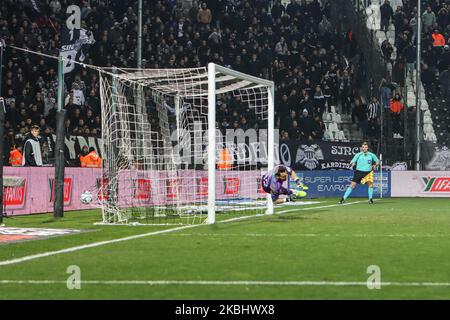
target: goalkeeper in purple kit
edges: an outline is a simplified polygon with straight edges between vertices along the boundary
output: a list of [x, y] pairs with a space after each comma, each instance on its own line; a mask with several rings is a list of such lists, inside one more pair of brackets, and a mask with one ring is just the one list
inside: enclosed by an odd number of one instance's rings
[[[261, 181], [263, 190], [267, 193], [270, 193], [274, 204], [280, 204], [285, 202], [294, 201], [306, 196], [305, 190], [309, 188], [302, 184], [300, 180], [292, 169], [282, 165], [280, 165], [263, 175]], [[290, 184], [290, 179], [296, 182], [298, 188], [294, 190], [289, 188]], [[280, 198], [280, 195], [286, 195], [286, 198]]]

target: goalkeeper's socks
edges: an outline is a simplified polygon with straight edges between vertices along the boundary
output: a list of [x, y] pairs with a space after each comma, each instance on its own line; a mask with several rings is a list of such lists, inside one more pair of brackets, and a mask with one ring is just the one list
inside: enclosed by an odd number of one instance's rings
[[373, 187], [369, 187], [368, 190], [368, 196], [369, 200], [373, 198]]
[[346, 190], [344, 195], [343, 198], [345, 200], [349, 197], [352, 192], [353, 189], [350, 187], [348, 187], [347, 190]]

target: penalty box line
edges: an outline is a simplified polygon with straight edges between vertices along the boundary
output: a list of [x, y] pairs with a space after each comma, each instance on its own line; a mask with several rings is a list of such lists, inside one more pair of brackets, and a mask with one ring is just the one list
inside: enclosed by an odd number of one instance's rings
[[[97, 242], [92, 243], [59, 250], [46, 252], [9, 260], [0, 261], [0, 266], [12, 265], [22, 263], [28, 261], [34, 260], [66, 253], [70, 253], [82, 250], [91, 248], [98, 247], [105, 245], [133, 240], [146, 237], [169, 233], [201, 226], [205, 224], [200, 224], [198, 225], [191, 225], [162, 230], [115, 239]], [[244, 216], [216, 222], [219, 223], [224, 223], [237, 221], [247, 219], [266, 216], [265, 214], [255, 214], [257, 215]], [[302, 208], [294, 209], [298, 211], [301, 210], [319, 209], [323, 208], [339, 206], [340, 204], [336, 205], [334, 204], [332, 205], [316, 207]], [[277, 212], [277, 214], [292, 211], [294, 210], [285, 210], [283, 211]], [[358, 203], [360, 202], [351, 202], [344, 205], [349, 205]]]
[[[77, 283], [81, 285], [146, 285], [150, 286], [159, 285], [186, 285], [209, 286], [295, 286], [299, 287], [314, 286], [324, 287], [327, 286], [348, 287], [355, 286], [368, 286], [368, 282], [356, 281], [225, 281], [191, 280], [81, 280]], [[378, 284], [382, 287], [392, 286], [393, 287], [450, 287], [450, 282], [379, 282]], [[67, 281], [57, 280], [0, 280], [0, 285], [40, 285], [67, 284]], [[371, 281], [369, 284], [373, 284]]]

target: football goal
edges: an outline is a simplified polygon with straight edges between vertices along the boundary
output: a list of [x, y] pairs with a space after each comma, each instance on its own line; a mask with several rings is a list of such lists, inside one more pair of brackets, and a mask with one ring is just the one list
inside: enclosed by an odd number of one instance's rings
[[211, 63], [206, 68], [174, 69], [114, 69], [100, 72], [100, 87], [102, 110], [102, 135], [105, 159], [98, 194], [103, 213], [103, 223], [181, 224], [214, 223], [219, 217], [218, 213], [273, 213], [272, 201], [261, 189], [260, 180], [262, 173], [273, 167], [274, 159], [274, 85], [272, 81], [258, 78]]

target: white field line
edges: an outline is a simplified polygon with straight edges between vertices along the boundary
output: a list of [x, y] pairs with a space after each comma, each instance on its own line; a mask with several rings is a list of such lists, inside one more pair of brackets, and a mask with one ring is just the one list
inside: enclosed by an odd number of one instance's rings
[[[79, 285], [147, 285], [151, 286], [156, 285], [188, 285], [211, 286], [345, 286], [367, 286], [368, 282], [352, 281], [224, 281], [180, 280], [80, 280]], [[450, 287], [450, 282], [379, 282], [380, 286], [413, 287]], [[55, 280], [0, 280], [0, 285], [23, 284], [27, 285], [30, 284], [40, 285], [57, 284], [67, 284], [67, 281]], [[378, 283], [370, 282], [371, 285]]]
[[340, 237], [347, 238], [345, 237], [368, 238], [384, 238], [382, 237], [391, 238], [449, 238], [450, 234], [331, 234], [309, 233], [270, 234], [248, 233], [221, 233], [217, 234], [211, 233], [176, 233], [169, 236], [181, 237], [188, 236], [211, 237], [267, 237], [271, 238], [278, 237], [282, 238], [285, 237], [293, 238], [298, 237]]
[[[114, 243], [122, 242], [146, 237], [151, 236], [174, 232], [181, 230], [202, 226], [202, 224], [197, 225], [192, 225], [184, 226], [168, 229], [158, 231], [135, 235], [117, 239], [109, 240], [87, 244], [59, 250], [46, 252], [22, 257], [15, 259], [0, 261], [0, 266], [4, 266], [9, 265], [16, 264], [28, 261], [61, 254], [79, 251], [90, 248], [97, 247]], [[221, 221], [216, 222], [218, 223], [223, 223], [230, 222], [252, 218], [266, 216], [263, 214], [258, 214], [256, 215], [244, 216]], [[337, 205], [331, 205], [327, 206], [316, 207], [306, 208], [298, 208], [290, 210], [285, 210], [277, 213], [282, 213], [295, 210], [306, 210], [319, 208], [333, 207]], [[345, 205], [355, 204], [360, 202], [352, 202]]]
[[315, 207], [299, 208], [286, 209], [286, 210], [278, 211], [274, 212], [277, 214], [290, 212], [295, 211], [302, 211], [318, 209], [334, 207], [341, 206], [346, 206], [361, 203], [367, 202], [369, 200], [364, 200], [360, 201], [356, 201], [342, 204], [336, 204], [320, 206]]

